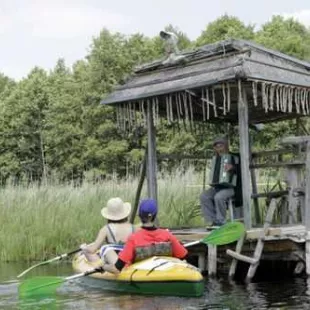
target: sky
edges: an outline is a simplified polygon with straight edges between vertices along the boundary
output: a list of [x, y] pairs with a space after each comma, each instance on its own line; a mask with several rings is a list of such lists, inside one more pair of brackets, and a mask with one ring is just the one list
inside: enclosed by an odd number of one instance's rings
[[168, 24], [175, 26], [188, 35], [190, 39], [196, 39], [207, 24], [225, 13], [239, 18], [247, 24], [255, 24], [257, 28], [264, 23], [271, 19], [271, 15], [278, 14], [288, 17], [293, 17], [310, 27], [310, 0], [261, 0], [257, 1], [239, 0], [123, 0], [0, 0], [0, 72], [14, 79], [19, 80], [26, 76], [35, 65], [48, 70], [53, 68], [59, 58], [64, 58], [67, 65], [71, 66], [76, 61], [85, 57], [90, 49], [92, 38], [98, 36], [101, 29], [105, 27], [112, 31], [118, 31], [128, 35], [139, 32], [151, 37], [156, 35]]

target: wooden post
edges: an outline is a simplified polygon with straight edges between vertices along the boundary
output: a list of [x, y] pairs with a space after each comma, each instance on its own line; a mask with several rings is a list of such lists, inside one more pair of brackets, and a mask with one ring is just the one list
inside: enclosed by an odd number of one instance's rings
[[305, 225], [307, 233], [306, 242], [306, 272], [309, 277], [310, 273], [310, 142], [308, 139], [306, 147], [306, 159], [305, 180], [305, 205], [304, 203], [305, 211], [304, 210], [305, 217]]
[[147, 154], [147, 149], [146, 149], [142, 164], [142, 168], [140, 177], [136, 194], [135, 199], [133, 210], [132, 210], [130, 218], [130, 223], [134, 223], [134, 221], [138, 207], [139, 203], [139, 198], [140, 200], [141, 193], [143, 186], [146, 174], [146, 170]]
[[[232, 280], [235, 274], [236, 269], [238, 260], [235, 258], [233, 258], [230, 268], [229, 273], [229, 279], [231, 279]], [[243, 235], [238, 241], [236, 246], [236, 250], [235, 252], [239, 254], [241, 253], [245, 237], [245, 235]]]
[[295, 166], [288, 166], [286, 169], [286, 175], [287, 181], [289, 185], [288, 206], [288, 212], [289, 210], [288, 217], [288, 223], [291, 224], [296, 224], [297, 222], [297, 214], [298, 200], [294, 195], [294, 189], [298, 187], [300, 187], [300, 179], [299, 166], [293, 167]]
[[201, 271], [205, 271], [206, 267], [206, 253], [204, 252], [200, 252], [198, 255], [198, 267]]
[[[254, 208], [254, 213], [255, 215], [254, 220], [255, 218], [254, 224], [260, 223], [261, 221], [260, 213], [259, 208], [259, 202], [257, 197], [255, 197], [253, 198]], [[257, 184], [255, 170], [253, 167], [252, 169], [250, 169], [251, 182], [252, 186], [252, 194], [257, 194], [258, 192], [257, 188]], [[252, 141], [250, 134], [249, 136], [249, 156], [250, 164], [252, 164]]]
[[[261, 219], [259, 209], [259, 205], [258, 198], [254, 198], [253, 200], [254, 202], [255, 220], [255, 222], [256, 224], [261, 222]], [[258, 193], [257, 186], [255, 171], [254, 169], [251, 169], [250, 172], [251, 177], [252, 191], [253, 194], [257, 194]]]
[[208, 275], [211, 276], [216, 275], [217, 269], [217, 246], [215, 245], [210, 245], [209, 243], [208, 248]]
[[264, 226], [260, 236], [259, 237], [257, 244], [255, 249], [253, 259], [254, 257], [255, 263], [251, 264], [247, 274], [246, 281], [249, 282], [251, 281], [255, 274], [263, 251], [264, 244], [264, 240], [269, 228], [273, 218], [273, 216], [277, 206], [277, 202], [276, 199], [272, 199], [269, 206], [265, 220]]
[[155, 129], [153, 119], [152, 103], [149, 99], [147, 102], [147, 134], [148, 138], [147, 171], [147, 179], [148, 197], [157, 200], [157, 180], [156, 173], [157, 169], [156, 148], [156, 140]]
[[240, 152], [241, 173], [242, 179], [243, 210], [244, 212], [244, 219], [246, 228], [249, 229], [252, 227], [251, 194], [250, 185], [251, 178], [250, 175], [250, 164], [249, 141], [248, 118], [248, 105], [246, 93], [245, 89], [242, 88], [242, 84], [240, 80], [238, 82], [239, 97], [238, 106], [239, 134]]

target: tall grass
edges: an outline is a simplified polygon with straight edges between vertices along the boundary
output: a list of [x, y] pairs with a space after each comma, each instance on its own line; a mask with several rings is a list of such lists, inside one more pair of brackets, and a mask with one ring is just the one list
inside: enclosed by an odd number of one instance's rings
[[[77, 187], [72, 184], [62, 185], [55, 182], [51, 184], [40, 186], [33, 184], [29, 186], [8, 186], [0, 190], [0, 261], [37, 260], [42, 260], [57, 254], [65, 253], [78, 247], [81, 243], [93, 241], [98, 231], [105, 223], [100, 213], [101, 208], [104, 207], [109, 198], [118, 196], [125, 200], [133, 203], [138, 183], [138, 178], [129, 178], [121, 180], [116, 179], [94, 184], [90, 182]], [[193, 227], [203, 225], [203, 219], [200, 212], [199, 197], [202, 190], [202, 172], [198, 173], [193, 167], [186, 168], [182, 167], [170, 174], [158, 175], [158, 189], [159, 217], [160, 225], [166, 227]], [[267, 209], [264, 200], [260, 200], [260, 211], [263, 217]], [[141, 197], [146, 197], [146, 182], [145, 182]], [[260, 182], [265, 182], [269, 177], [264, 176]], [[260, 185], [260, 193], [263, 189], [264, 185]]]
[[[125, 200], [133, 203], [138, 182], [134, 177], [126, 180], [112, 180], [97, 184], [85, 183], [81, 186], [52, 184], [41, 186], [34, 184], [27, 187], [15, 186], [9, 186], [0, 190], [0, 261], [32, 260], [43, 259], [54, 255], [67, 252], [76, 248], [83, 242], [91, 242], [95, 237], [100, 227], [105, 223], [100, 214], [101, 209], [109, 198], [118, 196]], [[200, 175], [190, 168], [185, 172], [177, 171], [170, 175], [159, 176], [158, 180], [159, 196], [159, 219], [161, 226], [171, 227], [180, 226], [194, 226], [203, 224], [200, 214], [199, 197], [202, 187], [192, 185], [202, 183]], [[146, 196], [146, 183], [143, 189], [142, 198]]]

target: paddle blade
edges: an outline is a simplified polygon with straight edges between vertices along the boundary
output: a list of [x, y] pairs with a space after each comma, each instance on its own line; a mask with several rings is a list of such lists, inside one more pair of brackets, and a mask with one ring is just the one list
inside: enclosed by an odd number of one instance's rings
[[230, 222], [226, 224], [215, 230], [208, 236], [201, 240], [202, 244], [203, 243], [214, 245], [223, 245], [231, 243], [238, 240], [241, 236], [242, 237], [245, 232], [245, 228], [242, 222]]
[[65, 281], [65, 278], [52, 276], [47, 276], [43, 277], [40, 277], [30, 278], [24, 281], [20, 284], [18, 288], [19, 296], [22, 297], [27, 297], [35, 295], [49, 295], [55, 293], [56, 289]]

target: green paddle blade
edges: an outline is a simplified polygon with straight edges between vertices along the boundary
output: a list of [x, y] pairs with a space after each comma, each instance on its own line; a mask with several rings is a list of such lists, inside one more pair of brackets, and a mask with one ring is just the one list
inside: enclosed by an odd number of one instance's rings
[[238, 240], [241, 236], [242, 237], [245, 232], [245, 228], [242, 222], [230, 222], [226, 224], [215, 230], [208, 236], [201, 240], [201, 242], [208, 244], [215, 245], [223, 245], [231, 243]]
[[65, 278], [53, 276], [46, 276], [44, 277], [39, 277], [31, 278], [27, 279], [20, 284], [18, 288], [19, 296], [22, 297], [27, 297], [35, 295], [49, 295], [55, 293], [56, 289], [64, 282], [65, 282]]

